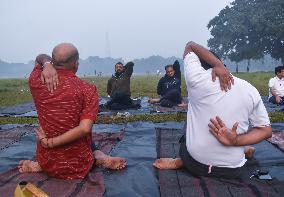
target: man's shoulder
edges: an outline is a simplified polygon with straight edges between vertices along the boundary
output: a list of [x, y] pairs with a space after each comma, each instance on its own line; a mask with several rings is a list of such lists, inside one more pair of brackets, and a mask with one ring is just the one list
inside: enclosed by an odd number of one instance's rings
[[96, 85], [94, 84], [92, 84], [84, 80], [83, 80], [76, 76], [75, 76], [71, 78], [72, 83], [73, 81], [74, 88], [82, 90], [87, 89], [96, 89]]
[[164, 75], [164, 76], [160, 78], [159, 83], [162, 83], [167, 82], [168, 79], [166, 75]]
[[253, 97], [256, 96], [260, 96], [259, 92], [252, 84], [245, 80], [235, 77], [234, 76], [235, 85], [233, 85], [233, 86], [237, 85], [235, 86], [239, 86], [239, 87], [242, 91], [243, 92], [247, 92], [247, 94], [253, 96]]
[[107, 80], [110, 81], [115, 80], [115, 76], [113, 75]]
[[270, 87], [275, 86], [273, 85], [277, 82], [277, 78], [276, 77], [272, 77], [271, 79], [270, 77], [268, 84]]
[[270, 81], [275, 81], [276, 79], [276, 77], [273, 77], [268, 80]]
[[184, 62], [191, 63], [189, 62], [195, 61], [199, 61], [199, 57], [193, 52], [189, 52], [191, 53], [187, 53], [184, 58]]

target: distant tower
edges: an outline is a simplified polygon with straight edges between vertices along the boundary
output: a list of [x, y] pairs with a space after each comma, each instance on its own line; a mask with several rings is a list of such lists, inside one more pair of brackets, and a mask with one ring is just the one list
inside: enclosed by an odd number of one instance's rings
[[105, 53], [106, 57], [111, 57], [111, 50], [109, 37], [109, 33], [107, 31], [106, 34], [106, 42]]

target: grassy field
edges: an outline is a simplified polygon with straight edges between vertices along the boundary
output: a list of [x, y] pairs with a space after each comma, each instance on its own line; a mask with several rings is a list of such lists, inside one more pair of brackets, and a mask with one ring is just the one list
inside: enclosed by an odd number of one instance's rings
[[[16, 105], [22, 103], [31, 102], [32, 98], [28, 86], [28, 79], [0, 79], [0, 107]], [[132, 96], [135, 97], [143, 96], [156, 97], [156, 86], [160, 77], [156, 76], [133, 76], [131, 80], [131, 84]], [[133, 116], [129, 118], [125, 119], [114, 119], [110, 117], [98, 117], [97, 123], [119, 123], [135, 121], [150, 121], [154, 122], [173, 121], [178, 121], [185, 120], [187, 114], [167, 114], [151, 115], [147, 114], [145, 115]], [[271, 72], [257, 72], [255, 73], [244, 73], [234, 74], [238, 77], [244, 79], [248, 81], [258, 89], [261, 95], [268, 95], [268, 89], [267, 85], [270, 78], [275, 75]], [[37, 119], [35, 118], [17, 117], [19, 118], [11, 117], [0, 117], [0, 124], [37, 124]], [[100, 96], [106, 96], [106, 87], [107, 81], [110, 77], [95, 77], [93, 78], [83, 78], [88, 82], [96, 84]], [[284, 122], [284, 117], [283, 112], [274, 112], [269, 114], [272, 122]], [[186, 96], [186, 88], [185, 83], [183, 78], [182, 87], [182, 92], [183, 96]]]
[[[33, 101], [32, 100], [27, 83], [27, 79], [0, 79], [0, 107], [7, 106], [11, 106], [17, 104]], [[131, 88], [133, 97], [146, 96], [153, 97], [157, 96], [156, 92], [156, 88], [158, 81], [160, 77], [154, 76], [133, 76], [131, 80]], [[245, 73], [235, 74], [239, 77], [248, 81], [258, 89], [261, 95], [267, 95], [268, 91], [267, 85], [269, 79], [273, 76], [273, 72], [258, 72], [256, 73]], [[100, 96], [106, 96], [106, 87], [107, 81], [110, 77], [95, 77], [93, 78], [85, 78], [83, 79], [91, 83], [95, 83], [98, 89]], [[183, 96], [186, 96], [186, 87], [183, 79], [182, 86], [182, 92]]]

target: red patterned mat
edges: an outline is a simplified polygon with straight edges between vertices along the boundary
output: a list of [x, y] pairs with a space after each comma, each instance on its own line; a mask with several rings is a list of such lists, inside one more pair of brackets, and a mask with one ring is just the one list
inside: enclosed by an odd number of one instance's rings
[[272, 137], [268, 139], [268, 141], [276, 146], [283, 151], [284, 151], [284, 131], [276, 131], [278, 132], [273, 132]]
[[[21, 174], [15, 168], [1, 174], [0, 175], [0, 194], [6, 196], [13, 196], [17, 184], [22, 181], [27, 181], [32, 183], [43, 190], [50, 196], [70, 197], [75, 196], [79, 196], [86, 197], [90, 196], [99, 197], [104, 195], [105, 189], [104, 180], [104, 176], [102, 172], [99, 172], [97, 168], [92, 169], [88, 176], [81, 180], [62, 180], [49, 177], [43, 173], [25, 173]], [[93, 137], [98, 148], [105, 153], [109, 153], [113, 148], [124, 136], [124, 132], [123, 130], [117, 133], [94, 133]], [[15, 129], [17, 128], [11, 129], [11, 134], [5, 134], [6, 138], [0, 138], [3, 139], [9, 139], [9, 136], [13, 138], [18, 138], [26, 132], [34, 132], [31, 130], [35, 127], [24, 127]]]

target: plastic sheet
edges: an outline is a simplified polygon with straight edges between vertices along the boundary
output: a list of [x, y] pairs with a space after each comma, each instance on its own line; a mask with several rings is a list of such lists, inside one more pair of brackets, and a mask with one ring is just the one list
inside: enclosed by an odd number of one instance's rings
[[[184, 169], [174, 170], [158, 170], [159, 182], [161, 196], [169, 196], [173, 197], [190, 196], [247, 196], [249, 193], [249, 196], [282, 196], [284, 189], [284, 154], [265, 141], [255, 145], [256, 149], [255, 158], [248, 161], [242, 170], [242, 179], [229, 180], [218, 178], [203, 177], [199, 178], [194, 177]], [[179, 147], [178, 139], [183, 135], [184, 131], [177, 129], [157, 129], [157, 152], [159, 157], [178, 157]], [[265, 171], [267, 170], [273, 179], [269, 181], [261, 180], [255, 178], [249, 179], [255, 170], [260, 170]]]
[[[127, 168], [121, 171], [104, 171], [104, 175], [106, 190], [105, 196], [152, 196], [150, 197], [160, 196], [157, 174], [157, 170], [151, 165], [157, 157], [156, 146], [156, 138], [155, 127], [166, 128], [172, 128], [179, 129], [183, 128], [184, 122], [166, 122], [160, 123], [138, 122], [132, 122], [134, 123], [122, 124], [95, 124], [93, 130], [96, 132], [117, 132], [125, 128], [125, 137], [119, 142], [111, 153], [112, 156], [117, 156], [126, 157], [128, 164]], [[268, 142], [262, 142], [262, 143], [255, 145], [256, 149], [255, 157], [257, 165], [264, 169], [267, 169], [272, 177], [277, 178], [284, 181], [284, 153], [279, 150]], [[32, 134], [24, 136], [21, 141], [14, 144], [10, 148], [0, 152], [0, 157], [1, 163], [0, 168], [0, 172], [2, 172], [17, 165], [18, 161], [22, 159], [32, 158], [34, 154], [35, 146], [34, 142], [35, 136]], [[278, 129], [282, 127], [283, 123], [273, 124]]]
[[[19, 161], [26, 159], [31, 159], [34, 157], [36, 148], [35, 140], [36, 138], [35, 133], [32, 131], [35, 126], [27, 125], [15, 125], [9, 124], [11, 125], [1, 125], [0, 136], [0, 141], [1, 139], [0, 145], [2, 144], [4, 148], [0, 150], [0, 159], [1, 163], [0, 168], [0, 173], [4, 172], [4, 171], [17, 166]], [[116, 133], [121, 131], [125, 129], [125, 124], [108, 125], [102, 124], [100, 125], [94, 125], [93, 132], [100, 133], [105, 133], [103, 132], [112, 133]], [[10, 140], [6, 134], [9, 130], [11, 131], [10, 136]]]
[[268, 112], [283, 111], [284, 109], [284, 105], [279, 105], [273, 104], [268, 101], [268, 97], [266, 96], [262, 96], [262, 99], [265, 106]]
[[[118, 112], [123, 113], [127, 112], [133, 115], [138, 115], [154, 113], [168, 113], [185, 112], [187, 109], [183, 107], [176, 107], [170, 108], [162, 107], [158, 105], [153, 105], [148, 103], [149, 97], [142, 97], [136, 99], [141, 99], [141, 108], [137, 109], [117, 110], [105, 110], [98, 113], [99, 116], [107, 116], [116, 115]], [[38, 116], [33, 103], [25, 103], [27, 104], [23, 104], [17, 105], [12, 107], [0, 108], [0, 116], [5, 116], [26, 117], [36, 117]], [[101, 97], [99, 101], [100, 104], [104, 104], [110, 99], [107, 97]]]
[[156, 141], [155, 126], [163, 127], [165, 128], [170, 127], [181, 128], [184, 123], [170, 122], [155, 124], [147, 122], [134, 122], [136, 123], [127, 124], [125, 136], [123, 140], [118, 144], [116, 148], [112, 153], [113, 156], [117, 156], [126, 157], [128, 164], [127, 169], [120, 172], [109, 172], [105, 177], [106, 191], [105, 196], [129, 196], [133, 197], [137, 196], [152, 196], [150, 197], [160, 196], [157, 177], [156, 176], [156, 169], [151, 165], [157, 157], [156, 148]]
[[34, 103], [24, 103], [26, 104], [21, 104], [10, 107], [4, 107], [0, 108], [0, 116], [11, 116], [24, 114], [28, 112], [34, 111], [35, 109]]

